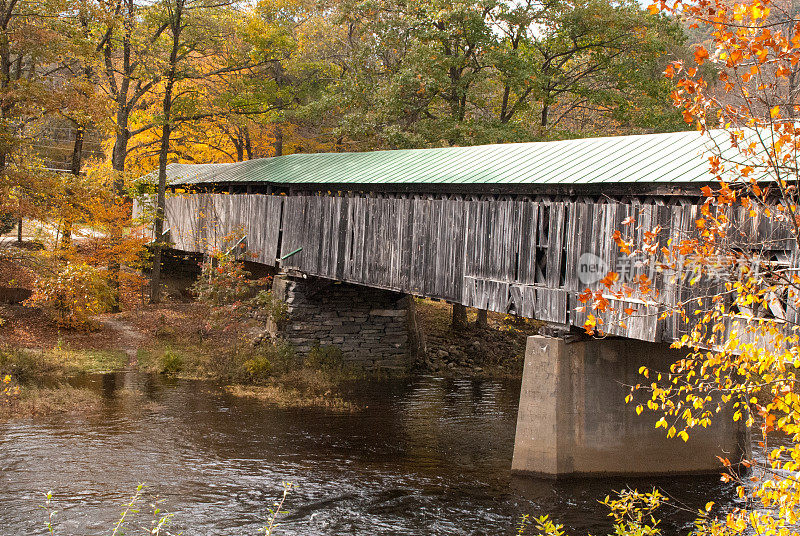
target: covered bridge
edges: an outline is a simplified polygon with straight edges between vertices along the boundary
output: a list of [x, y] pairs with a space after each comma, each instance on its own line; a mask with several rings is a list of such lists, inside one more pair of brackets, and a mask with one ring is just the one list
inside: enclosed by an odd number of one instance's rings
[[[614, 270], [632, 281], [644, 270], [634, 259], [620, 253], [612, 237], [625, 218], [633, 217], [638, 235], [660, 224], [663, 240], [681, 238], [694, 229], [701, 186], [711, 182], [707, 155], [711, 143], [728, 148], [728, 133], [719, 130], [710, 136], [692, 132], [464, 147], [346, 153], [299, 154], [227, 164], [169, 164], [168, 177], [173, 194], [167, 198], [166, 228], [176, 249], [192, 252], [225, 251], [240, 242], [237, 252], [263, 264], [296, 270], [313, 276], [443, 300], [490, 311], [510, 313], [567, 326], [583, 326], [586, 314], [576, 311], [578, 293], [597, 286], [607, 271]], [[672, 341], [686, 331], [679, 318], [662, 319], [635, 299], [623, 307], [638, 310], [623, 327], [606, 321], [612, 334], [648, 341]], [[745, 217], [743, 209], [731, 217], [744, 232], [769, 238], [772, 250], [765, 252], [779, 262], [790, 262], [792, 242], [790, 232], [771, 220]], [[675, 302], [707, 290], [660, 274], [648, 273], [665, 300]], [[785, 306], [775, 314], [795, 314]]]
[[[587, 313], [578, 311], [578, 293], [596, 287], [609, 269], [619, 272], [623, 281], [633, 281], [648, 268], [619, 252], [612, 235], [630, 217], [636, 225], [623, 228], [640, 244], [645, 231], [661, 226], [660, 240], [678, 239], [695, 232], [701, 186], [712, 182], [707, 154], [711, 144], [730, 148], [727, 132], [678, 133], [485, 146], [327, 154], [300, 154], [228, 164], [170, 165], [165, 229], [176, 249], [191, 252], [233, 251], [262, 264], [303, 274], [285, 285], [288, 303], [303, 315], [295, 323], [293, 345], [338, 344], [346, 351], [391, 361], [404, 351], [401, 295], [432, 297], [475, 308], [536, 318], [566, 328], [583, 326]], [[530, 337], [526, 354], [513, 466], [516, 471], [546, 474], [717, 471], [717, 453], [747, 452], [746, 430], [731, 421], [693, 435], [688, 444], [667, 444], [646, 417], [631, 416], [624, 406], [624, 383], [636, 382], [636, 370], [643, 364], [659, 370], [679, 357], [667, 345], [687, 331], [687, 325], [677, 316], [661, 318], [658, 308], [635, 299], [614, 305], [636, 311], [623, 325], [604, 318], [608, 331], [625, 339], [568, 343], [564, 338]], [[732, 208], [730, 216], [737, 234], [760, 248], [758, 254], [787, 265], [795, 263], [792, 233], [776, 221]], [[687, 279], [648, 271], [663, 300], [674, 304], [706, 292], [715, 293], [715, 280], [689, 286]], [[765, 314], [796, 321], [796, 311], [779, 297]], [[329, 282], [327, 296], [320, 299], [319, 286], [304, 292], [306, 281]]]

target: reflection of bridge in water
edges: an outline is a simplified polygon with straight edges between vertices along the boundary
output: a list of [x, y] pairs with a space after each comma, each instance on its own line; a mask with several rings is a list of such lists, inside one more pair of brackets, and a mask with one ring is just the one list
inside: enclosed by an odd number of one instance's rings
[[[295, 275], [276, 279], [277, 288], [295, 313], [286, 336], [303, 350], [315, 342], [342, 346], [345, 352], [381, 354], [397, 360], [404, 352], [407, 338], [396, 325], [407, 307], [406, 294], [436, 298], [481, 309], [535, 318], [569, 329], [583, 326], [587, 313], [579, 311], [577, 295], [588, 287], [597, 289], [606, 270], [618, 271], [632, 281], [646, 274], [664, 302], [673, 305], [716, 290], [717, 280], [691, 286], [686, 280], [655, 271], [620, 253], [612, 236], [617, 229], [642, 244], [645, 233], [659, 226], [662, 243], [692, 235], [699, 212], [700, 187], [711, 182], [705, 150], [709, 139], [696, 132], [474, 147], [351, 153], [294, 155], [229, 164], [170, 165], [167, 172], [174, 195], [167, 199], [166, 227], [175, 249], [192, 252], [234, 249], [265, 265], [278, 267]], [[657, 308], [637, 299], [618, 301], [611, 297], [616, 310], [634, 309], [623, 325], [610, 313], [600, 313], [608, 332], [623, 339], [565, 344], [563, 339], [533, 338], [529, 341], [514, 465], [518, 470], [545, 473], [700, 471], [717, 467], [715, 452], [695, 447], [698, 442], [741, 451], [740, 434], [729, 425], [699, 434], [687, 445], [665, 444], [647, 419], [637, 419], [620, 408], [624, 390], [617, 382], [634, 382], [639, 364], [661, 368], [678, 357], [666, 345], [688, 331], [687, 323], [674, 314], [662, 319]], [[732, 209], [730, 217], [736, 228], [774, 262], [792, 263], [792, 234], [778, 222], [764, 217], [749, 217], [743, 209]], [[777, 299], [768, 314], [795, 320], [796, 310]], [[620, 223], [630, 217], [635, 225], [625, 228]], [[728, 134], [716, 133], [720, 145]]]

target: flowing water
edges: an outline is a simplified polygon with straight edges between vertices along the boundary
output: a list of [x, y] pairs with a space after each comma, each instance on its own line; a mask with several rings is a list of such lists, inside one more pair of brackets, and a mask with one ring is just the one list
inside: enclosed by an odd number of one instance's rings
[[[478, 379], [448, 379], [433, 377], [353, 383], [345, 396], [362, 410], [345, 414], [313, 409], [282, 409], [227, 395], [212, 383], [172, 380], [136, 373], [121, 373], [86, 378], [84, 384], [103, 393], [103, 411], [96, 416], [25, 420], [0, 423], [0, 536], [45, 534], [44, 493], [52, 491], [58, 535], [107, 534], [139, 482], [146, 483], [147, 498], [133, 522], [146, 524], [148, 505], [156, 495], [162, 509], [176, 513], [170, 530], [188, 535], [258, 535], [274, 502], [282, 495], [282, 481], [294, 482], [276, 535], [514, 534], [521, 515], [548, 513], [575, 534], [606, 534], [610, 529], [606, 508], [598, 503], [610, 490], [629, 486], [643, 490], [658, 486], [671, 496], [671, 502], [694, 511], [711, 498], [724, 506], [734, 502], [733, 490], [714, 477], [651, 479], [585, 479], [562, 482], [514, 478], [510, 475], [519, 382]], [[665, 535], [689, 532], [692, 514], [671, 508], [663, 508]]]

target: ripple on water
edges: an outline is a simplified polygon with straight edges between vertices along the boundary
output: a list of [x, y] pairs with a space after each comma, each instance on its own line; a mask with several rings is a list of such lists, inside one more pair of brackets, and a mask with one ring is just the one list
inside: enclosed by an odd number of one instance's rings
[[[286, 481], [295, 482], [279, 534], [293, 535], [380, 534], [512, 534], [521, 514], [549, 513], [580, 533], [605, 533], [609, 528], [605, 509], [596, 502], [610, 491], [631, 484], [645, 490], [659, 484], [680, 501], [694, 509], [711, 497], [733, 502], [732, 492], [715, 479], [541, 481], [512, 478], [509, 472], [520, 382], [429, 377], [365, 382], [348, 386], [348, 397], [363, 410], [349, 415], [311, 409], [286, 410], [232, 397], [203, 382], [166, 381], [156, 376], [127, 373], [94, 377], [83, 384], [102, 393], [104, 404], [100, 417], [16, 421], [0, 425], [0, 535], [44, 534], [43, 493], [53, 490], [62, 535], [98, 533], [117, 518], [122, 504], [142, 481], [148, 483], [148, 500], [157, 495], [163, 508], [176, 513], [174, 529], [200, 535], [257, 534]], [[667, 519], [667, 530], [686, 526], [688, 518], [677, 515]]]

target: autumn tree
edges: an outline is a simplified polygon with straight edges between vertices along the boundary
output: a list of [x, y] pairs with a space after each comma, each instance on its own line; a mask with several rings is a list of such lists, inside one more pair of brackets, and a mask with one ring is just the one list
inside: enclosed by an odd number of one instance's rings
[[19, 237], [21, 241], [22, 218], [29, 212], [30, 200], [25, 197], [26, 181], [37, 178], [38, 166], [30, 150], [30, 142], [32, 138], [32, 125], [41, 118], [44, 104], [48, 94], [45, 82], [49, 63], [55, 58], [56, 46], [51, 46], [58, 37], [49, 24], [56, 10], [55, 4], [44, 2], [32, 4], [15, 0], [1, 0], [0, 5], [0, 214], [15, 213], [18, 219]]
[[717, 514], [711, 501], [695, 523], [695, 535], [796, 534], [800, 493], [797, 477], [800, 457], [800, 422], [798, 308], [800, 304], [798, 184], [800, 136], [796, 78], [800, 57], [800, 21], [792, 5], [756, 0], [739, 3], [684, 1], [654, 4], [650, 10], [683, 17], [692, 25], [703, 27], [710, 39], [695, 48], [694, 61], [670, 63], [663, 74], [677, 84], [671, 98], [686, 120], [708, 136], [709, 185], [702, 188], [695, 226], [679, 236], [665, 237], [660, 227], [641, 229], [644, 241], [638, 244], [623, 227], [615, 237], [622, 251], [642, 256], [651, 273], [691, 290], [671, 297], [660, 293], [653, 277], [643, 276], [633, 286], [619, 282], [619, 274], [609, 273], [598, 289], [588, 289], [581, 297], [590, 313], [586, 327], [592, 334], [607, 331], [609, 318], [625, 318], [632, 310], [614, 311], [623, 300], [637, 297], [663, 319], [675, 318], [685, 331], [674, 345], [687, 355], [662, 372], [641, 368], [642, 385], [634, 386], [628, 400], [636, 405], [636, 412], [653, 411], [667, 435], [687, 440], [693, 428], [709, 426], [714, 419], [733, 418], [758, 428], [763, 459], [745, 460], [738, 466], [721, 457], [723, 480], [736, 482], [741, 502], [729, 512]]
[[182, 126], [208, 119], [220, 120], [231, 115], [257, 115], [269, 109], [269, 103], [241, 94], [237, 89], [247, 86], [247, 76], [266, 66], [275, 64], [282, 56], [282, 35], [266, 36], [256, 30], [242, 36], [244, 25], [236, 2], [212, 2], [204, 0], [166, 0], [156, 5], [155, 15], [167, 25], [156, 45], [159, 51], [160, 82], [157, 91], [159, 105], [158, 112], [158, 176], [156, 190], [155, 237], [153, 261], [151, 299], [156, 303], [160, 298], [160, 277], [161, 251], [163, 244], [167, 165], [174, 154], [172, 135]]

